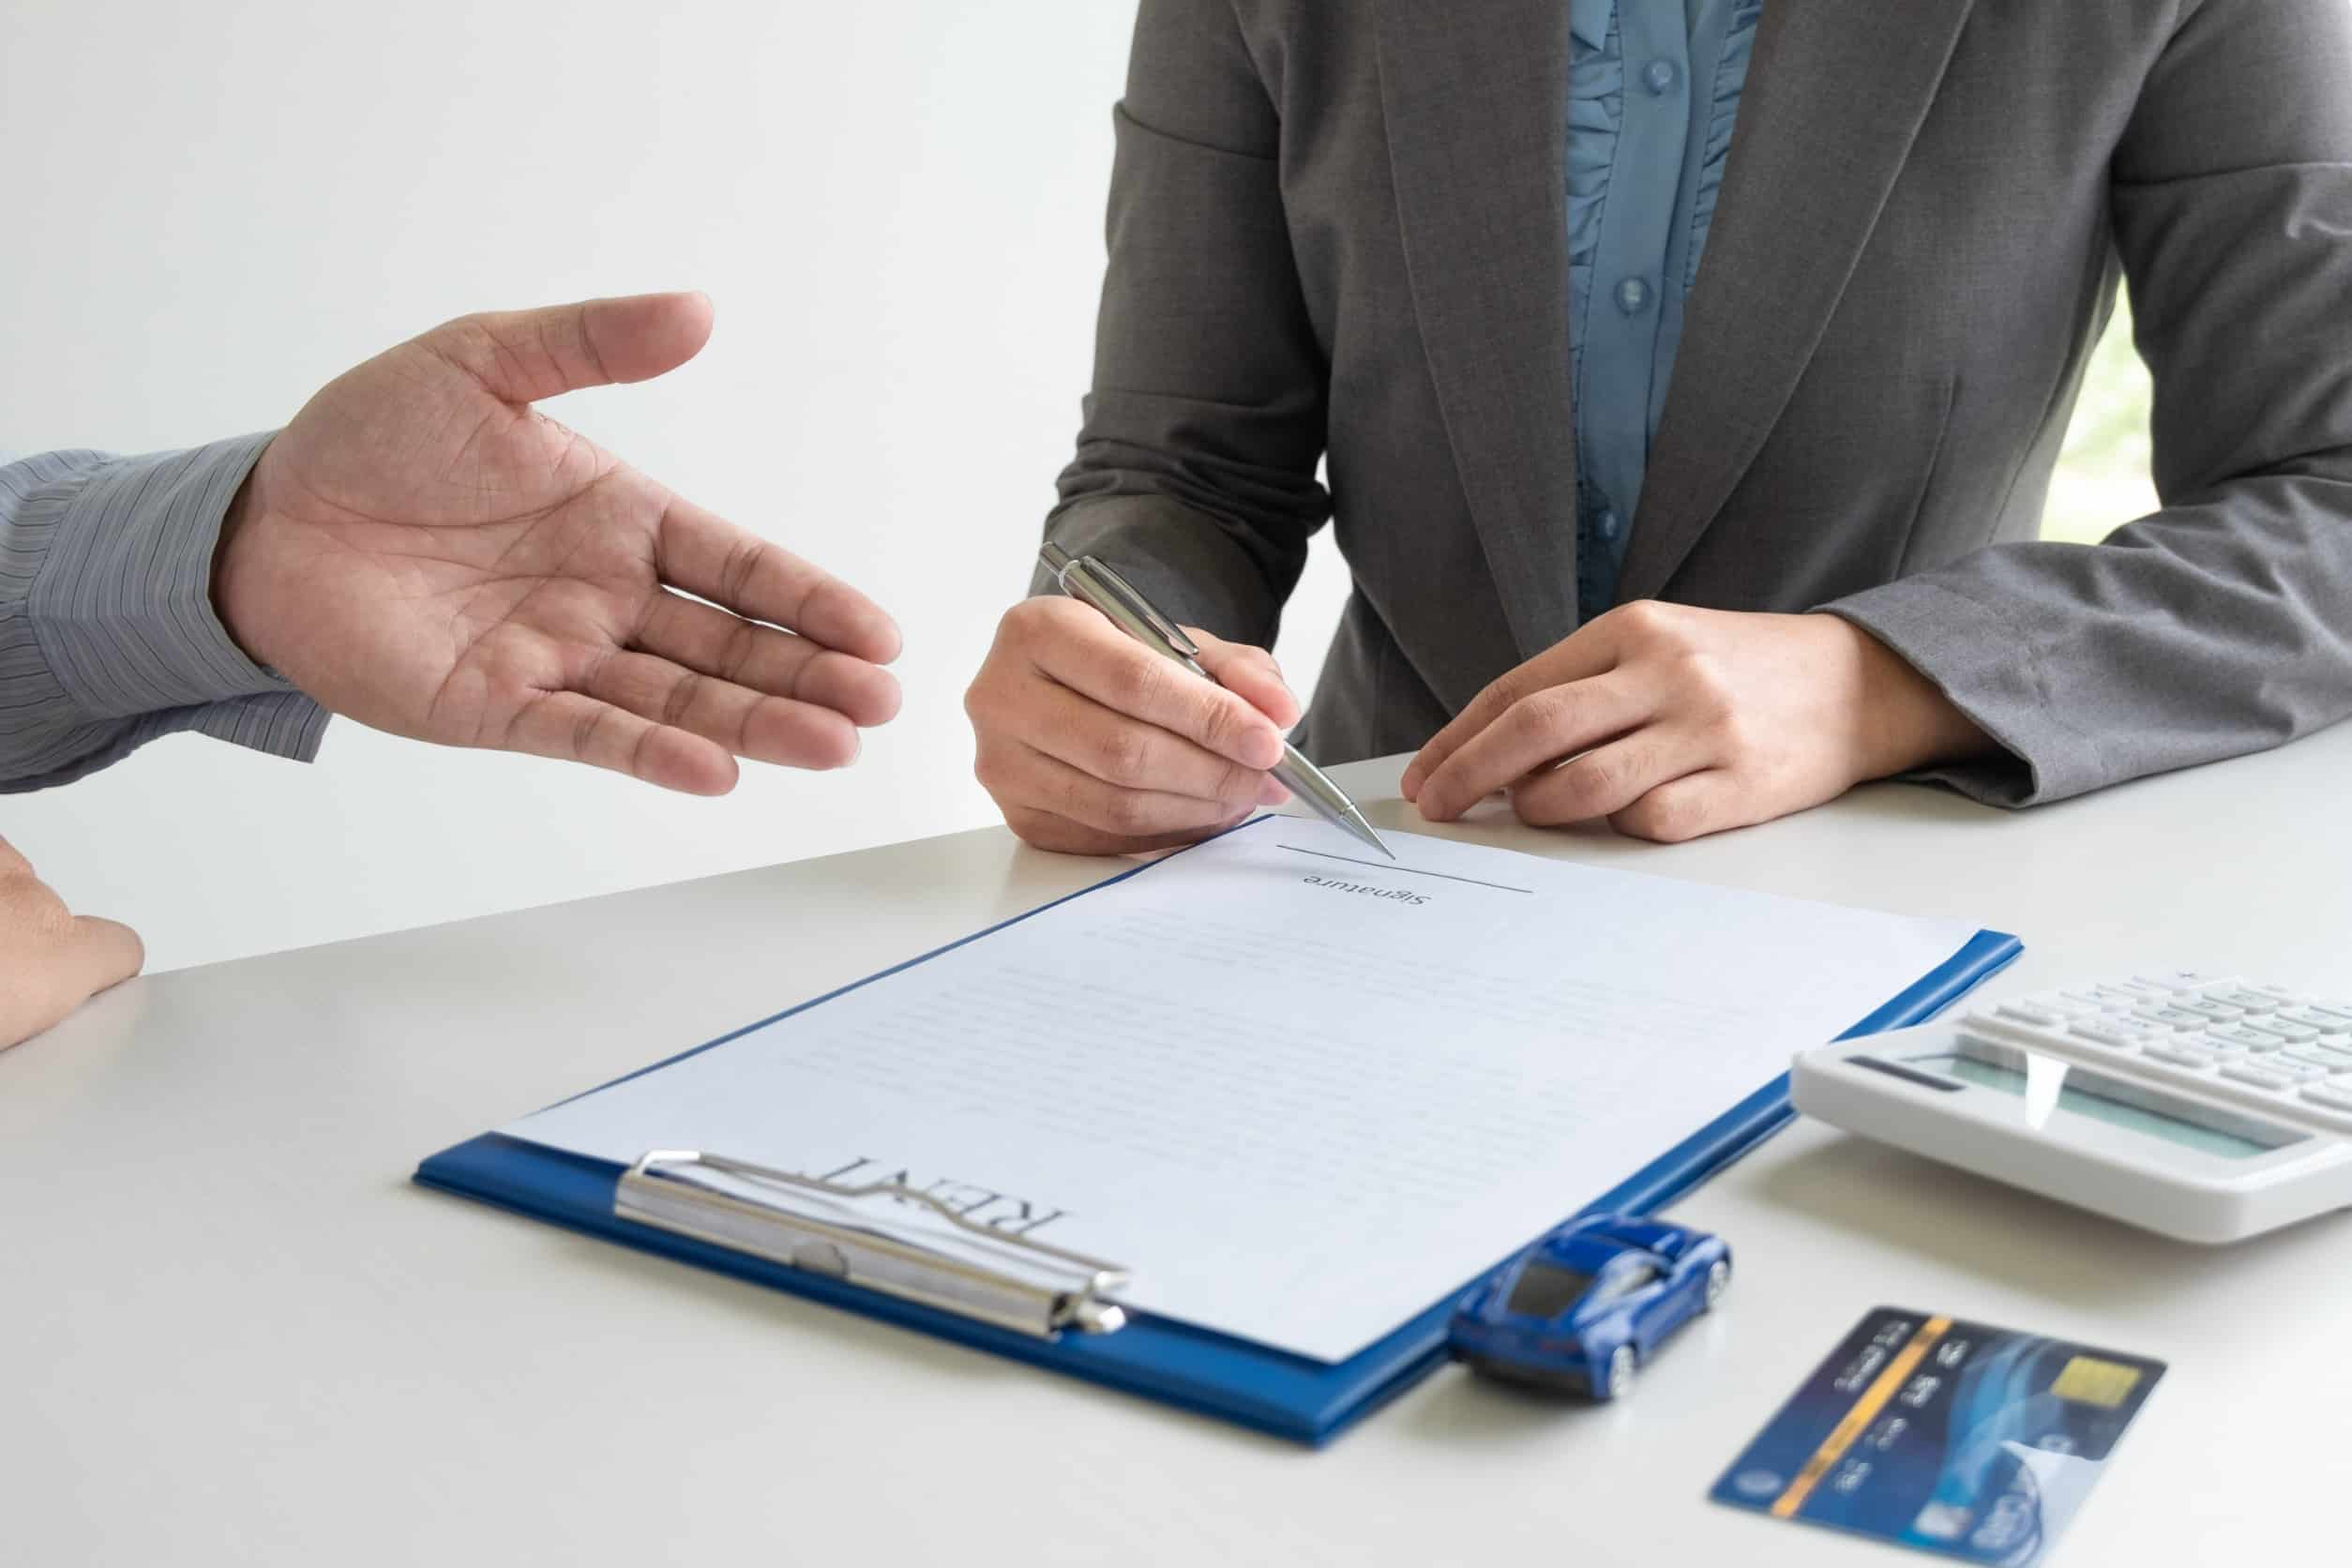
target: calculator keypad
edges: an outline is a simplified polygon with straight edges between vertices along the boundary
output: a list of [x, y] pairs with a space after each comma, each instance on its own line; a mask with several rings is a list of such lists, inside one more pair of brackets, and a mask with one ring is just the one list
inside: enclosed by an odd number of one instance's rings
[[2104, 1069], [2201, 1091], [2287, 1119], [2352, 1133], [2352, 999], [2311, 998], [2284, 988], [2186, 971], [2164, 971], [2081, 985], [2010, 1001], [1968, 1015], [1962, 1031], [1997, 1044], [2097, 1061]]

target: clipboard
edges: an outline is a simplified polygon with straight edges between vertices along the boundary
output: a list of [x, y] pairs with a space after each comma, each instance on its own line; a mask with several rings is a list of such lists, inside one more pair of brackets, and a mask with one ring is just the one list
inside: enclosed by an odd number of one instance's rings
[[[1444, 1363], [1450, 1312], [1473, 1277], [1346, 1360], [1328, 1364], [1179, 1320], [1120, 1308], [1105, 1298], [1121, 1272], [1116, 1264], [1045, 1247], [1058, 1258], [1001, 1259], [1046, 1279], [1025, 1291], [972, 1280], [970, 1292], [893, 1289], [885, 1280], [844, 1278], [785, 1203], [769, 1204], [742, 1182], [804, 1184], [807, 1179], [740, 1165], [721, 1151], [652, 1151], [627, 1167], [490, 1133], [430, 1156], [415, 1170], [415, 1182], [585, 1233], [1307, 1445], [1321, 1445]], [[1576, 1213], [1659, 1210], [1732, 1163], [1793, 1118], [1787, 1074], [1781, 1074]], [[1850, 1038], [1929, 1020], [2021, 952], [2016, 937], [1981, 930], [1948, 959], [1838, 1037]], [[644, 1069], [648, 1072], [823, 1003], [1148, 869], [1138, 867]], [[730, 1179], [717, 1203], [679, 1188], [714, 1185], [713, 1175]], [[867, 1246], [881, 1227], [856, 1226]]]

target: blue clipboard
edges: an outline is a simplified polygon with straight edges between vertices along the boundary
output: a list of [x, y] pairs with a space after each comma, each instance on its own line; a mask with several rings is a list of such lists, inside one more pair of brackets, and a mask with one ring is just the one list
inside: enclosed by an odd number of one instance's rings
[[[1185, 1323], [1135, 1312], [1118, 1333], [1041, 1339], [615, 1216], [612, 1205], [623, 1167], [490, 1133], [423, 1160], [413, 1178], [419, 1184], [1020, 1361], [1304, 1443], [1320, 1445], [1444, 1362], [1449, 1317], [1469, 1281], [1343, 1363], [1322, 1363]], [[1654, 1211], [1688, 1192], [1763, 1140], [1794, 1116], [1784, 1073], [1578, 1212]], [[1847, 1038], [1926, 1021], [2016, 957], [2022, 946], [2014, 936], [1982, 930], [1952, 957], [1839, 1037]], [[641, 1075], [740, 1036], [1148, 869], [1145, 865], [641, 1070]]]

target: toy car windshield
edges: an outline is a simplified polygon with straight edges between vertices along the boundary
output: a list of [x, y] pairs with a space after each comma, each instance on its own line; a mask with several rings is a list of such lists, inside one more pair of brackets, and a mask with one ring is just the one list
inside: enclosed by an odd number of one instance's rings
[[1505, 1307], [1511, 1313], [1546, 1319], [1557, 1316], [1583, 1297], [1593, 1282], [1593, 1275], [1531, 1258], [1522, 1271]]

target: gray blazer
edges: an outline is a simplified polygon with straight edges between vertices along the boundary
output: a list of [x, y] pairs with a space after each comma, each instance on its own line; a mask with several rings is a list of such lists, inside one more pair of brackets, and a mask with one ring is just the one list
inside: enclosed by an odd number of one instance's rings
[[[2011, 754], [1941, 776], [1983, 800], [2020, 805], [2274, 745], [2352, 714], [2352, 8], [2344, 0], [1775, 0], [1766, 7], [1726, 174], [1621, 574], [1620, 595], [1746, 611], [1831, 610], [1862, 626], [1922, 671]], [[1332, 520], [1354, 585], [1304, 729], [1307, 749], [1326, 762], [1415, 748], [1489, 680], [1575, 629], [1575, 463], [1566, 299], [1565, 0], [1143, 0], [1118, 133], [1094, 384], [1048, 536], [1107, 557], [1188, 619], [1225, 636], [1269, 644], [1315, 530]], [[2155, 372], [2154, 473], [2164, 507], [2093, 548], [2035, 541], [2047, 484], [2085, 365], [2122, 276], [2132, 289], [2139, 347]]]

